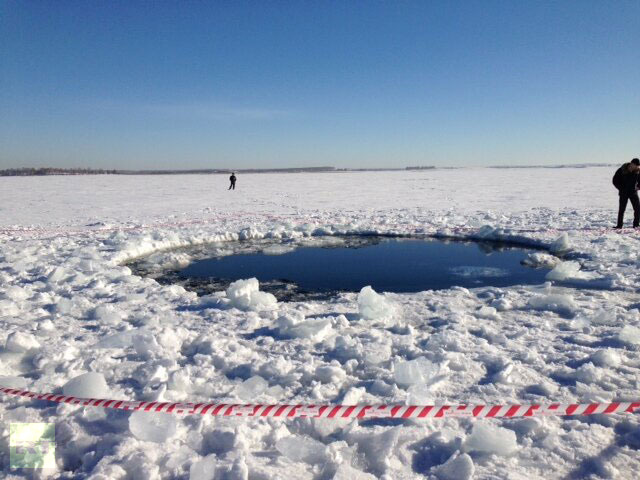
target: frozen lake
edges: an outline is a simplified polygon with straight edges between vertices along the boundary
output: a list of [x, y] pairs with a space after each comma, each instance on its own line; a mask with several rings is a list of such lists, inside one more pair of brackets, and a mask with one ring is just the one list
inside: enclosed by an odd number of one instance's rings
[[[123, 400], [289, 404], [499, 405], [637, 401], [640, 366], [638, 232], [612, 230], [619, 198], [610, 181], [614, 168], [464, 169], [411, 172], [239, 175], [236, 190], [229, 193], [225, 176], [85, 176], [0, 179], [0, 386]], [[206, 467], [213, 478], [313, 479], [350, 478], [585, 478], [594, 470], [612, 478], [631, 478], [639, 468], [637, 415], [531, 419], [382, 421], [285, 420], [167, 417], [153, 427], [156, 418], [66, 405], [58, 407], [6, 396], [0, 408], [4, 422], [53, 422], [71, 441], [59, 444], [56, 451], [61, 477], [122, 478], [176, 479]], [[197, 295], [188, 283], [154, 281], [167, 272], [178, 272], [207, 258], [224, 257], [228, 262], [254, 255], [279, 264], [292, 256], [289, 275], [328, 270], [340, 288], [351, 260], [377, 292], [346, 292], [326, 298], [277, 301], [271, 297], [269, 282], [249, 282], [259, 272], [237, 272], [236, 288], [219, 285], [212, 294]], [[525, 254], [516, 250], [482, 252], [475, 243], [441, 245], [446, 253], [431, 252], [426, 266], [418, 250], [407, 253], [412, 241], [399, 242], [407, 259], [393, 257], [391, 240], [348, 250], [345, 238], [436, 237], [539, 246], [527, 259], [553, 269], [546, 281], [514, 279], [521, 257], [500, 265], [499, 258]], [[380, 271], [388, 278], [403, 261], [410, 271], [436, 272], [435, 256], [458, 261], [432, 276], [448, 275], [452, 284], [473, 286], [397, 294], [377, 284]], [[500, 276], [477, 275], [486, 267], [509, 270], [509, 283], [499, 287]], [[442, 476], [452, 466], [466, 465], [473, 476]], [[249, 476], [233, 478], [229, 473], [241, 463]], [[301, 257], [328, 246], [314, 262]], [[352, 260], [328, 258], [324, 255], [363, 255]], [[526, 270], [527, 274], [545, 275], [549, 270]], [[545, 252], [568, 251], [562, 259]], [[239, 449], [226, 451], [218, 439]], [[399, 276], [414, 282], [417, 272]], [[148, 270], [139, 274], [133, 262]]]

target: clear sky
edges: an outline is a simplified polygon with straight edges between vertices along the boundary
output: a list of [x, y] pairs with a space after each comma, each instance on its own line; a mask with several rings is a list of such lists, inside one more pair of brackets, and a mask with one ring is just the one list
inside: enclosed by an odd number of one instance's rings
[[377, 167], [585, 163], [594, 162], [620, 163], [640, 154], [640, 1], [377, 1], [229, 1], [213, 2], [22, 1], [0, 0], [0, 168], [31, 166], [114, 168], [262, 168], [300, 166]]

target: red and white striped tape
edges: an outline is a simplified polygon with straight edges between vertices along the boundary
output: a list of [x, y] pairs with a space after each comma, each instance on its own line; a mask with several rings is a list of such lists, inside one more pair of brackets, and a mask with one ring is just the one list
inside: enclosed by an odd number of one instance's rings
[[300, 417], [321, 418], [431, 418], [456, 417], [493, 418], [503, 417], [507, 418], [520, 417], [605, 414], [624, 413], [633, 413], [640, 408], [640, 402], [593, 403], [589, 404], [509, 405], [340, 405], [288, 405], [189, 403], [126, 401], [109, 399], [83, 398], [48, 393], [40, 394], [23, 390], [0, 387], [0, 393], [32, 399], [45, 400], [59, 403], [133, 411], [158, 412], [181, 415], [195, 415], [290, 418]]

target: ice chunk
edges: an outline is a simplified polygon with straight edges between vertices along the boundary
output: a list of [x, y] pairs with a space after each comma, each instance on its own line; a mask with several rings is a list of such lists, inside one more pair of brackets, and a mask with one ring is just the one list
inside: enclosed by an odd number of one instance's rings
[[138, 355], [143, 358], [149, 359], [157, 355], [162, 355], [163, 351], [162, 347], [158, 343], [154, 335], [146, 331], [144, 335], [136, 335], [132, 336], [132, 345]]
[[619, 340], [625, 343], [630, 344], [640, 344], [640, 328], [628, 325], [621, 329], [618, 335]]
[[155, 337], [157, 342], [162, 348], [166, 355], [167, 352], [176, 352], [180, 349], [187, 334], [184, 329], [180, 327], [176, 328], [164, 327], [161, 331], [157, 333]]
[[504, 367], [490, 377], [493, 383], [511, 383], [511, 374], [514, 368], [514, 364], [508, 362]]
[[504, 269], [492, 267], [470, 266], [460, 266], [458, 267], [453, 267], [449, 269], [453, 275], [469, 278], [494, 278], [508, 276], [510, 271]]
[[550, 381], [543, 379], [540, 383], [529, 386], [527, 390], [529, 392], [538, 395], [549, 397], [553, 395], [557, 392], [559, 388], [557, 384], [553, 383]]
[[483, 318], [496, 320], [500, 318], [497, 312], [496, 308], [488, 306], [482, 306], [475, 312], [475, 316], [479, 318]]
[[19, 309], [15, 302], [11, 300], [7, 299], [2, 299], [0, 302], [0, 317], [18, 316], [19, 312]]
[[553, 253], [560, 253], [568, 251], [570, 247], [568, 234], [565, 232], [556, 239], [550, 246], [550, 251]]
[[247, 465], [245, 455], [240, 455], [234, 462], [231, 469], [225, 477], [225, 480], [248, 480], [249, 476], [249, 470]]
[[366, 389], [363, 387], [350, 387], [348, 391], [345, 394], [341, 402], [346, 405], [356, 405], [360, 403], [362, 398], [366, 393]]
[[62, 315], [68, 315], [72, 310], [74, 305], [72, 301], [68, 298], [60, 297], [54, 307], [56, 312]]
[[421, 384], [429, 385], [437, 383], [445, 377], [448, 370], [447, 363], [436, 364], [422, 357], [413, 360], [397, 363], [394, 369], [394, 377], [397, 384], [403, 386], [407, 386]]
[[542, 311], [546, 310], [569, 316], [574, 314], [577, 308], [577, 306], [570, 295], [558, 294], [550, 294], [548, 295], [538, 295], [530, 298], [528, 303], [531, 308]]
[[333, 365], [324, 365], [316, 368], [315, 375], [318, 380], [323, 383], [337, 383], [342, 381], [346, 378], [346, 374], [344, 370], [339, 366]]
[[617, 352], [612, 349], [606, 349], [604, 350], [599, 350], [591, 355], [591, 361], [596, 365], [602, 367], [618, 367], [621, 363], [621, 357]]
[[290, 436], [279, 439], [276, 443], [276, 448], [281, 454], [294, 461], [298, 462], [302, 462], [310, 464], [316, 464], [325, 460], [326, 456], [326, 446], [322, 443], [310, 437], [297, 436]]
[[394, 307], [385, 297], [377, 293], [369, 286], [365, 286], [359, 293], [357, 299], [359, 313], [361, 317], [366, 320], [379, 320], [392, 317], [394, 313]]
[[260, 376], [255, 376], [251, 377], [240, 384], [236, 387], [235, 392], [236, 396], [241, 399], [246, 401], [250, 401], [254, 399], [260, 395], [265, 392], [268, 387], [268, 383], [265, 379]]
[[354, 468], [346, 463], [342, 463], [339, 467], [333, 477], [333, 480], [376, 480], [376, 477], [373, 475]]
[[156, 266], [164, 270], [176, 270], [184, 268], [188, 266], [191, 261], [190, 255], [183, 253], [172, 252], [167, 254], [157, 262]]
[[537, 252], [529, 253], [525, 259], [523, 259], [521, 263], [528, 266], [539, 268], [547, 268], [552, 269], [562, 261], [558, 257], [545, 253]]
[[[489, 239], [495, 239], [497, 234], [499, 236], [497, 229], [490, 225], [485, 224], [480, 227], [476, 233], [477, 236], [482, 238]], [[473, 219], [468, 223], [475, 227], [480, 225], [480, 221]]]
[[45, 319], [45, 320], [40, 321], [38, 325], [38, 330], [43, 331], [50, 331], [55, 329], [55, 326], [53, 322], [49, 319]]
[[127, 348], [131, 346], [133, 342], [133, 336], [138, 333], [134, 330], [125, 331], [117, 333], [103, 337], [95, 346], [95, 348]]
[[601, 378], [602, 374], [601, 370], [597, 367], [595, 367], [593, 363], [589, 362], [589, 363], [584, 364], [575, 370], [574, 374], [574, 378], [578, 381], [582, 383], [588, 384], [597, 382]]
[[392, 350], [390, 345], [383, 343], [371, 343], [373, 344], [368, 344], [366, 349], [364, 352], [364, 358], [367, 363], [372, 364], [379, 364], [388, 360], [391, 358]]
[[181, 392], [190, 392], [191, 388], [191, 380], [188, 374], [181, 370], [175, 370], [170, 376], [168, 383], [168, 388], [171, 390], [175, 390]]
[[486, 421], [475, 423], [471, 435], [464, 441], [464, 450], [468, 452], [480, 452], [505, 456], [509, 455], [517, 449], [516, 435], [514, 431], [491, 424]]
[[575, 278], [579, 279], [588, 277], [582, 272], [580, 272], [581, 265], [575, 261], [565, 261], [567, 262], [562, 262], [555, 266], [545, 277], [547, 280], [558, 281], [563, 281], [569, 279]]
[[287, 245], [272, 245], [274, 246], [269, 246], [263, 249], [262, 253], [266, 255], [281, 255], [295, 251], [295, 247]]
[[617, 323], [617, 317], [615, 309], [599, 309], [590, 320], [595, 324], [612, 325]]
[[[335, 433], [344, 428], [352, 422], [352, 419], [346, 418], [313, 418], [312, 422], [315, 431], [320, 437], [325, 438]], [[329, 455], [335, 455], [334, 449], [337, 447], [329, 445]]]
[[226, 294], [232, 306], [242, 310], [260, 311], [265, 310], [272, 310], [277, 308], [277, 301], [276, 297], [269, 293], [259, 291], [259, 281], [255, 278], [251, 278], [246, 280], [239, 280], [230, 284], [226, 291]]
[[193, 463], [190, 468], [189, 475], [189, 480], [213, 480], [215, 476], [215, 468], [217, 464], [217, 454], [211, 454]]
[[85, 398], [108, 398], [110, 391], [103, 375], [96, 372], [89, 372], [73, 378], [63, 386], [63, 391], [64, 395]]
[[22, 377], [8, 376], [0, 376], [0, 386], [8, 388], [21, 389], [26, 389], [28, 383], [26, 379]]
[[4, 294], [5, 297], [14, 301], [18, 302], [26, 299], [30, 296], [25, 289], [21, 287], [17, 286], [12, 286], [5, 289]]
[[6, 342], [5, 347], [7, 351], [17, 353], [22, 353], [34, 349], [40, 348], [40, 344], [35, 338], [34, 336], [28, 333], [19, 331], [15, 331], [8, 335]]
[[130, 347], [134, 348], [139, 355], [144, 358], [149, 358], [161, 353], [162, 349], [156, 340], [154, 335], [147, 330], [139, 329], [134, 329], [107, 336], [101, 339], [95, 346], [95, 348], [121, 348], [125, 349]]
[[513, 307], [512, 303], [506, 298], [502, 297], [504, 298], [500, 298], [494, 299], [491, 303], [491, 307], [495, 308], [498, 311], [506, 311], [512, 309]]
[[141, 411], [137, 411], [132, 413], [129, 419], [129, 428], [136, 438], [145, 441], [149, 441], [158, 443], [162, 443], [175, 435], [177, 428], [177, 421], [173, 415], [162, 413], [154, 413]]
[[47, 278], [50, 283], [56, 283], [60, 281], [61, 279], [67, 275], [67, 273], [65, 269], [61, 267], [55, 267], [49, 274]]
[[263, 238], [264, 235], [261, 232], [256, 229], [252, 227], [247, 227], [240, 231], [238, 235], [238, 239], [240, 240], [257, 239]]
[[369, 470], [380, 478], [385, 471], [388, 471], [394, 454], [397, 450], [400, 434], [403, 428], [397, 426], [385, 430], [380, 433], [363, 433], [357, 436], [358, 446], [358, 452], [364, 454]]
[[122, 319], [122, 315], [118, 312], [114, 306], [110, 305], [100, 305], [93, 310], [93, 318], [103, 323], [115, 325], [120, 323]]
[[434, 396], [434, 389], [427, 385], [420, 383], [409, 386], [407, 390], [406, 404], [415, 405], [427, 405], [436, 403]]
[[277, 323], [279, 334], [284, 337], [291, 338], [307, 338], [313, 341], [318, 342], [324, 339], [333, 331], [331, 319], [327, 318], [315, 318], [305, 319], [303, 314], [296, 312], [296, 313], [284, 315], [278, 318]]
[[273, 399], [279, 400], [283, 395], [285, 390], [284, 389], [281, 385], [274, 385], [266, 390], [265, 393], [267, 395]]
[[590, 321], [586, 318], [582, 317], [578, 317], [574, 319], [573, 319], [567, 324], [568, 328], [572, 329], [573, 330], [584, 330], [584, 329], [589, 327], [590, 325]]
[[460, 455], [453, 455], [443, 464], [435, 469], [435, 475], [440, 480], [467, 480], [471, 479], [474, 473], [475, 469], [472, 459], [468, 454], [464, 453]]

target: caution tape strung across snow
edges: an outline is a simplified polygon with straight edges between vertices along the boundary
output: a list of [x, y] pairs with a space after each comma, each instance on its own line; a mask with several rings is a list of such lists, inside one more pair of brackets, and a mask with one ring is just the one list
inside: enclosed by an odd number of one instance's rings
[[222, 416], [290, 418], [300, 417], [319, 418], [434, 418], [455, 417], [494, 418], [503, 417], [508, 418], [521, 417], [606, 414], [623, 413], [633, 413], [640, 408], [640, 402], [617, 402], [611, 403], [528, 405], [339, 405], [288, 405], [189, 403], [129, 401], [108, 399], [84, 398], [48, 393], [41, 394], [17, 389], [0, 387], [0, 393], [26, 398], [76, 405], [132, 411], [158, 412], [181, 415], [199, 415]]

